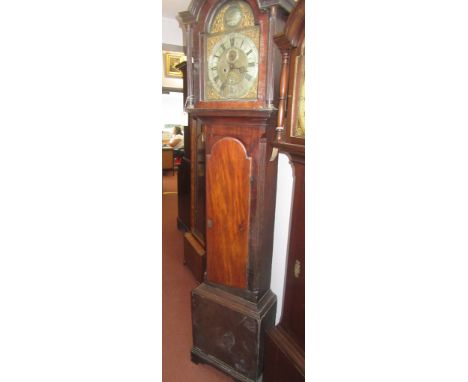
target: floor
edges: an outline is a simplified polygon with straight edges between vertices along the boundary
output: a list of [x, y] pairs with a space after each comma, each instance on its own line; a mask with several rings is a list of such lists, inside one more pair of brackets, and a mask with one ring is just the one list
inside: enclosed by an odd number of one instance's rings
[[162, 306], [162, 324], [163, 328], [162, 339], [163, 354], [162, 359], [162, 382], [232, 382], [232, 379], [216, 369], [210, 366], [202, 364], [197, 365], [191, 362], [190, 353], [192, 344], [191, 333], [191, 324], [190, 293], [198, 284], [189, 270], [183, 264], [183, 233], [177, 230], [176, 222], [177, 216], [177, 172], [174, 176], [171, 171], [163, 173], [162, 218], [162, 281], [163, 285]]

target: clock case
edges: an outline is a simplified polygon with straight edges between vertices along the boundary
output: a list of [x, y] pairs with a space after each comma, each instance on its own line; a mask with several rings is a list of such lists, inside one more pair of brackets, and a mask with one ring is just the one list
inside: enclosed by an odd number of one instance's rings
[[294, 183], [289, 231], [289, 238], [285, 277], [285, 283], [282, 314], [278, 325], [268, 329], [265, 344], [265, 361], [264, 382], [301, 382], [305, 380], [305, 233], [305, 134], [300, 138], [295, 131], [295, 127], [298, 120], [298, 108], [300, 89], [300, 85], [304, 85], [303, 70], [305, 55], [304, 51], [305, 33], [305, 0], [299, 0], [297, 5], [289, 17], [284, 32], [275, 36], [275, 42], [280, 49], [283, 58], [282, 63], [278, 113], [278, 124], [279, 128], [274, 146], [289, 157], [293, 170]]
[[284, 27], [288, 15], [295, 5], [294, 1], [266, 1], [244, 0], [252, 10], [256, 24], [260, 31], [257, 99], [251, 100], [228, 100], [216, 101], [204, 99], [205, 63], [205, 41], [210, 23], [217, 11], [230, 1], [193, 0], [188, 10], [179, 14], [180, 20], [184, 27], [187, 46], [187, 86], [188, 94], [187, 111], [192, 119], [203, 127], [205, 133], [206, 205], [206, 269], [203, 283], [192, 291], [192, 327], [193, 337], [192, 360], [213, 365], [239, 381], [254, 382], [260, 380], [263, 370], [264, 337], [266, 330], [274, 325], [276, 310], [276, 297], [270, 290], [271, 267], [273, 240], [274, 210], [276, 199], [277, 160], [272, 158], [277, 116], [277, 110], [274, 106], [279, 89], [279, 71], [281, 64], [281, 57], [272, 37]]

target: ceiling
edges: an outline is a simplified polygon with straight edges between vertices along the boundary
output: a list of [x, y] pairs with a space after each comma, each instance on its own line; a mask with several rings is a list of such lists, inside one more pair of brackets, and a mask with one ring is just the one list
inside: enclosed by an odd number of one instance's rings
[[179, 12], [187, 10], [190, 4], [191, 0], [163, 0], [162, 3], [162, 16], [168, 18], [176, 18]]

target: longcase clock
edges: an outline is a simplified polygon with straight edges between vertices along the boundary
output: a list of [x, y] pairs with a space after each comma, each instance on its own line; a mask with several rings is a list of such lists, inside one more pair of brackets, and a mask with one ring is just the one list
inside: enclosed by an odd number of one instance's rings
[[290, 15], [283, 33], [278, 34], [274, 39], [282, 54], [282, 66], [280, 90], [278, 105], [278, 126], [275, 147], [289, 157], [293, 170], [294, 182], [292, 206], [289, 228], [289, 238], [285, 277], [285, 287], [281, 319], [277, 326], [268, 329], [266, 338], [265, 351], [265, 365], [264, 382], [301, 382], [305, 380], [305, 249], [304, 245], [305, 203], [305, 67], [305, 5], [304, 0], [300, 0]]
[[265, 331], [274, 325], [276, 309], [276, 297], [270, 289], [274, 212], [276, 193], [277, 159], [272, 155], [277, 115], [275, 105], [279, 87], [280, 54], [273, 42], [273, 36], [284, 27], [288, 15], [295, 4], [293, 0], [193, 0], [187, 11], [179, 14], [185, 29], [187, 42], [188, 104], [187, 110], [194, 123], [199, 125], [204, 134], [205, 160], [205, 234], [206, 270], [203, 283], [192, 292], [192, 322], [193, 336], [192, 361], [213, 365], [240, 381], [252, 382], [260, 380], [263, 370], [263, 352]]

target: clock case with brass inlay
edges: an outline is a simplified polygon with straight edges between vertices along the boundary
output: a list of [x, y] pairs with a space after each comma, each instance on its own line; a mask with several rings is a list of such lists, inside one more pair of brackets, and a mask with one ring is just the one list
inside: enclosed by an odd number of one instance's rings
[[255, 97], [213, 99], [206, 97], [207, 71], [206, 40], [209, 36], [213, 21], [220, 9], [233, 3], [234, 1], [193, 0], [187, 11], [179, 14], [184, 29], [187, 43], [188, 103], [187, 110], [191, 118], [202, 126], [205, 132], [206, 208], [206, 271], [203, 283], [192, 292], [192, 321], [193, 337], [192, 360], [213, 365], [239, 381], [254, 382], [260, 380], [263, 370], [263, 343], [266, 330], [274, 325], [276, 310], [276, 297], [270, 290], [274, 213], [276, 194], [277, 158], [271, 161], [277, 116], [277, 110], [274, 106], [279, 87], [280, 54], [273, 42], [273, 36], [284, 27], [288, 15], [295, 4], [293, 0], [264, 1], [260, 0], [235, 1], [249, 7], [252, 13], [254, 25], [259, 30], [258, 51], [258, 68]]

